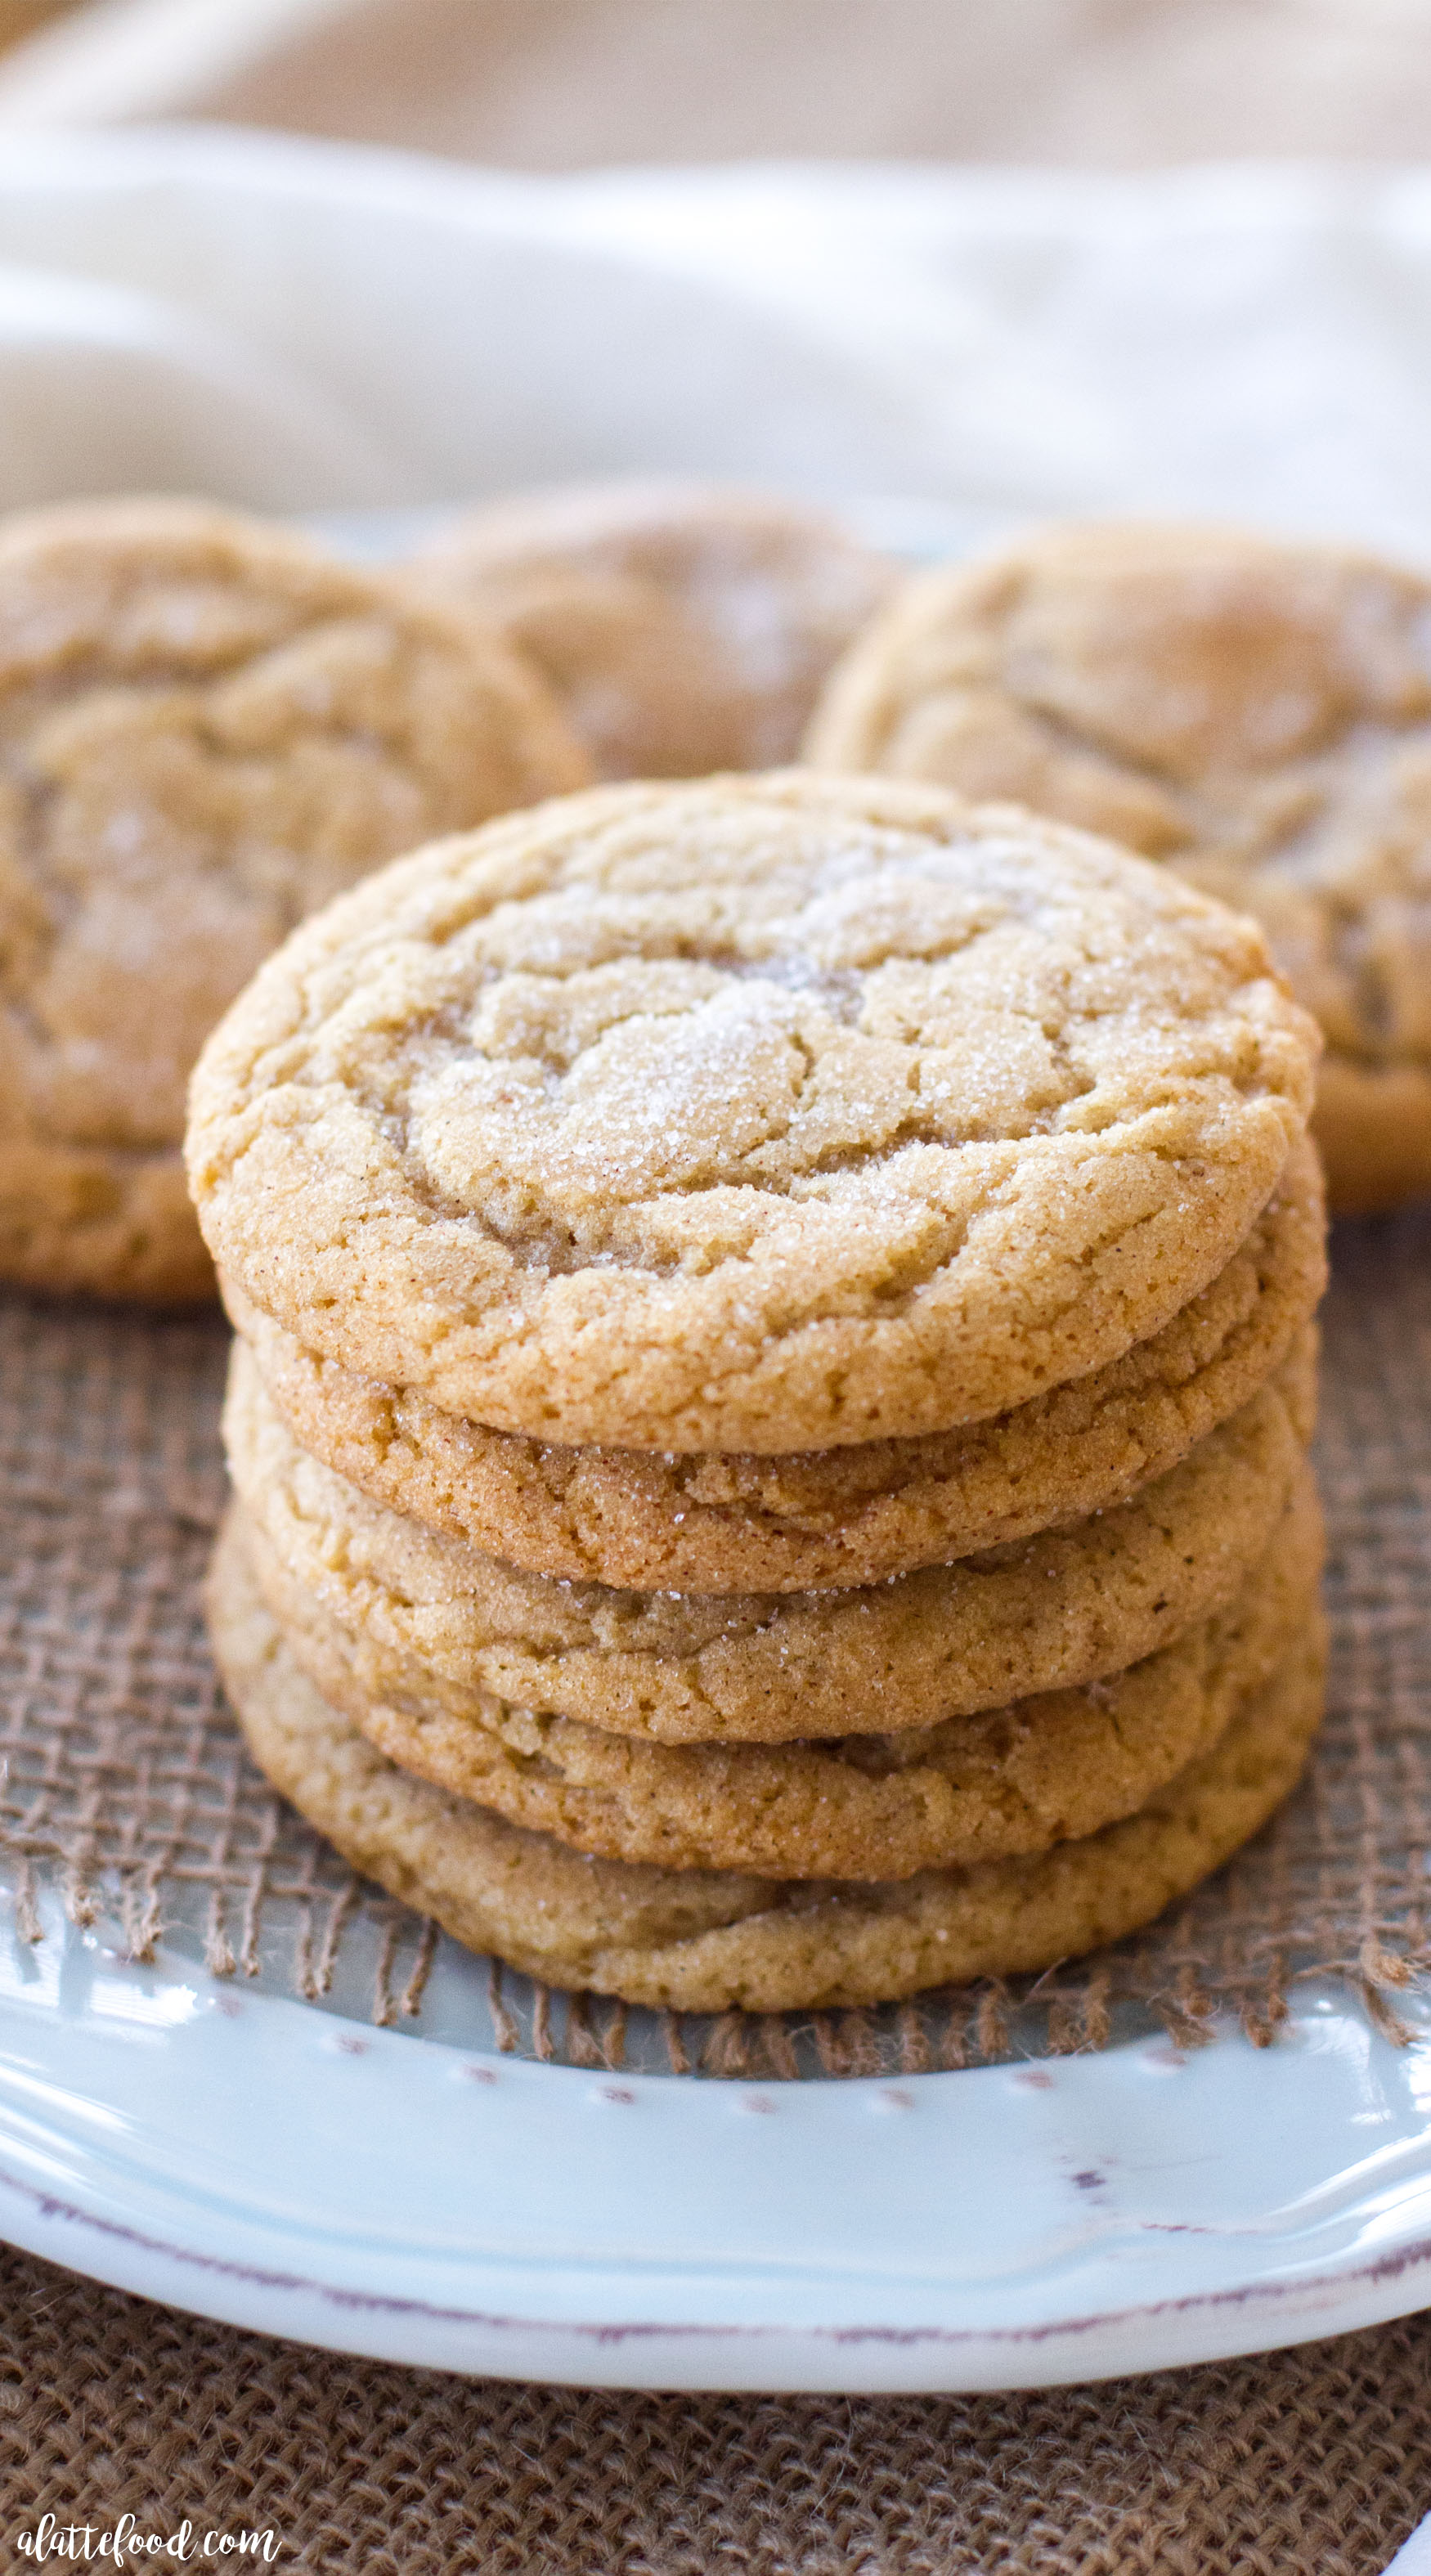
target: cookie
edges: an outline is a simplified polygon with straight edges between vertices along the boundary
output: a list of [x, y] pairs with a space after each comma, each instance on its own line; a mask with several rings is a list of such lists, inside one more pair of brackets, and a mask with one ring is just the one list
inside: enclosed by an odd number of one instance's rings
[[295, 1662], [257, 1589], [235, 1515], [218, 1550], [209, 1591], [210, 1622], [220, 1673], [259, 1767], [352, 1864], [467, 1944], [555, 1984], [619, 1995], [636, 2004], [685, 2010], [819, 2008], [893, 2001], [930, 1986], [1044, 1968], [1138, 1929], [1221, 1864], [1262, 1825], [1294, 1785], [1322, 1713], [1324, 1638], [1313, 1613], [1273, 1679], [1237, 1712], [1219, 1742], [1128, 1819], [1039, 1856], [931, 1872], [883, 1886], [660, 1868], [592, 1859], [408, 1776], [327, 1704]]
[[1332, 1049], [1323, 1056], [1317, 1087], [1315, 1128], [1338, 1215], [1355, 1216], [1390, 1210], [1412, 1198], [1431, 1193], [1431, 1068], [1410, 1064], [1371, 1066]]
[[0, 1093], [10, 1089], [10, 1098], [0, 1109], [0, 1283], [172, 1309], [204, 1304], [216, 1293], [213, 1266], [198, 1230], [177, 1140], [149, 1151], [90, 1144], [67, 1147], [58, 1139], [30, 1131], [29, 1106], [0, 1073]]
[[204, 1036], [252, 971], [303, 914], [416, 841], [582, 782], [587, 764], [540, 681], [474, 622], [348, 569], [293, 534], [200, 503], [157, 501], [92, 503], [8, 520], [0, 537], [0, 1278], [38, 1288], [177, 1302], [214, 1293], [179, 1161], [187, 1076]]
[[234, 1487], [304, 1589], [318, 1595], [349, 1635], [368, 1638], [374, 1653], [416, 1658], [466, 1688], [661, 1742], [764, 1741], [902, 1729], [1119, 1670], [1233, 1597], [1277, 1521], [1302, 1467], [1303, 1449], [1279, 1383], [1273, 1381], [1163, 1478], [1104, 1515], [994, 1551], [847, 1592], [688, 1596], [575, 1584], [528, 1573], [387, 1511], [299, 1449], [241, 1343], [235, 1347], [224, 1429]]
[[1220, 1737], [1238, 1704], [1267, 1679], [1312, 1612], [1321, 1557], [1320, 1517], [1311, 1472], [1304, 1467], [1296, 1493], [1232, 1601], [1132, 1667], [1082, 1687], [1032, 1694], [993, 1709], [895, 1733], [778, 1744], [647, 1743], [436, 1680], [416, 1659], [374, 1649], [370, 1634], [350, 1631], [293, 1576], [251, 1515], [245, 1533], [256, 1578], [295, 1658], [327, 1700], [404, 1769], [587, 1853], [667, 1867], [751, 1870], [780, 1877], [897, 1880], [925, 1869], [1040, 1851], [1129, 1814]]
[[1220, 528], [1126, 524], [1053, 528], [988, 561], [935, 573], [910, 585], [858, 642], [831, 680], [806, 742], [817, 764], [940, 780], [971, 795], [1010, 796], [1171, 862], [1183, 876], [1256, 916], [1300, 1000], [1319, 1018], [1329, 1044], [1316, 1122], [1336, 1211], [1387, 1207], [1431, 1185], [1431, 578], [1345, 548], [1288, 542]]
[[328, 908], [262, 969], [205, 1047], [191, 1091], [189, 1173], [209, 1249], [242, 1291], [312, 1349], [364, 1375], [418, 1388], [442, 1409], [537, 1439], [641, 1448], [779, 1451], [920, 1434], [1000, 1411], [1108, 1362], [1162, 1326], [1221, 1270], [1272, 1194], [1310, 1106], [1316, 1031], [1275, 980], [1252, 925], [1113, 847], [1003, 808], [973, 809], [937, 790], [801, 774], [595, 791], [419, 853]]
[[1311, 1437], [1316, 1353], [1308, 1322], [1325, 1283], [1325, 1229], [1319, 1159], [1305, 1139], [1290, 1158], [1271, 1201], [1215, 1281], [1156, 1334], [1104, 1368], [1013, 1411], [951, 1433], [789, 1456], [678, 1455], [540, 1445], [439, 1411], [418, 1390], [380, 1385], [307, 1351], [227, 1280], [221, 1283], [235, 1326], [248, 1341], [268, 1393], [304, 1448], [379, 1502], [531, 1571], [625, 1588], [696, 1592], [796, 1590], [865, 1585], [1110, 1508], [1165, 1472], [1247, 1400], [1294, 1349], [1298, 1358], [1282, 1384], [1304, 1442]]
[[861, 545], [839, 520], [776, 495], [671, 480], [560, 487], [487, 505], [448, 528], [407, 567], [414, 580], [482, 615], [541, 671], [603, 780], [702, 776], [719, 770], [766, 768], [791, 759], [828, 669], [887, 596], [896, 577], [892, 563]]

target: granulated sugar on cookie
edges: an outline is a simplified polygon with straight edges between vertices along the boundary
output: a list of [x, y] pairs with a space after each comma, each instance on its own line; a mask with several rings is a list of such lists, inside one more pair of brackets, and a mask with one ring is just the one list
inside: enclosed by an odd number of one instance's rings
[[1111, 1363], [1023, 1405], [940, 1435], [781, 1454], [626, 1451], [535, 1442], [439, 1410], [419, 1390], [378, 1383], [309, 1351], [226, 1280], [224, 1297], [268, 1392], [302, 1448], [392, 1510], [539, 1574], [686, 1593], [786, 1591], [860, 1586], [1009, 1542], [1116, 1507], [1173, 1467], [1280, 1371], [1304, 1443], [1310, 1436], [1314, 1357], [1307, 1330], [1326, 1281], [1325, 1218], [1318, 1156], [1302, 1139], [1254, 1226], [1212, 1283], [1157, 1332]]
[[338, 902], [264, 967], [206, 1045], [192, 1088], [188, 1170], [207, 1242], [240, 1290], [308, 1347], [363, 1375], [421, 1389], [441, 1409], [542, 1440], [679, 1450], [784, 1451], [922, 1434], [998, 1412], [1116, 1359], [1209, 1286], [1263, 1210], [1306, 1123], [1317, 1041], [1247, 922], [1117, 848], [1006, 808], [975, 809], [936, 789], [793, 774], [592, 792], [423, 851]]
[[861, 544], [837, 518], [781, 496], [731, 487], [673, 480], [564, 487], [489, 503], [447, 529], [405, 569], [433, 595], [457, 599], [484, 617], [542, 672], [603, 779], [696, 776], [727, 769], [761, 769], [792, 758], [826, 672], [892, 589], [896, 568]]
[[210, 1620], [219, 1667], [256, 1761], [350, 1862], [466, 1942], [553, 1983], [684, 2010], [817, 2008], [891, 2001], [935, 1985], [1042, 1968], [1135, 1930], [1217, 1867], [1266, 1820], [1294, 1784], [1321, 1715], [1325, 1639], [1315, 1610], [1268, 1683], [1239, 1708], [1218, 1742], [1124, 1821], [1041, 1854], [871, 1884], [645, 1866], [591, 1858], [405, 1773], [323, 1698], [298, 1665], [258, 1590], [236, 1520], [220, 1545], [210, 1589]]
[[833, 674], [807, 736], [806, 755], [819, 766], [937, 780], [974, 796], [1008, 796], [1159, 858], [1263, 923], [1276, 959], [1327, 1035], [1316, 1118], [1334, 1210], [1372, 1211], [1431, 1188], [1431, 578], [1344, 547], [1295, 543], [1218, 527], [1125, 524], [1055, 527], [987, 560], [928, 573], [898, 593]]
[[0, 1279], [39, 1288], [172, 1302], [213, 1295], [213, 1277], [186, 1192], [179, 1153], [187, 1075], [208, 1029], [262, 959], [302, 917], [386, 859], [424, 839], [583, 782], [588, 765], [540, 679], [471, 619], [352, 570], [288, 531], [201, 504], [159, 500], [97, 502], [0, 522], [0, 1013]]
[[257, 1582], [295, 1657], [326, 1698], [406, 1770], [591, 1854], [676, 1868], [734, 1868], [796, 1878], [902, 1879], [922, 1869], [1041, 1851], [1130, 1813], [1218, 1739], [1245, 1697], [1269, 1678], [1311, 1616], [1322, 1551], [1315, 1492], [1307, 1468], [1229, 1601], [1135, 1664], [1081, 1687], [1034, 1692], [968, 1715], [885, 1733], [777, 1743], [653, 1743], [460, 1685], [339, 1620], [294, 1574], [250, 1515], [244, 1536]]
[[348, 1634], [363, 1637], [374, 1671], [401, 1677], [413, 1659], [464, 1689], [663, 1744], [785, 1741], [912, 1728], [1120, 1671], [1234, 1598], [1280, 1522], [1303, 1473], [1299, 1394], [1276, 1377], [1166, 1475], [1125, 1504], [1064, 1529], [863, 1588], [815, 1593], [686, 1595], [561, 1582], [517, 1569], [375, 1504], [299, 1448], [240, 1344], [235, 1354], [224, 1426], [235, 1491], [294, 1579]]

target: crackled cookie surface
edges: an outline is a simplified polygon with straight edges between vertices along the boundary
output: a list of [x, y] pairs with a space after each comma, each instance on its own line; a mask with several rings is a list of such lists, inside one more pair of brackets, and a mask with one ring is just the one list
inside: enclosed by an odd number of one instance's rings
[[410, 1658], [463, 1688], [664, 1743], [785, 1740], [908, 1728], [1120, 1670], [1232, 1599], [1280, 1518], [1302, 1470], [1303, 1448], [1280, 1383], [1273, 1381], [1162, 1479], [1125, 1504], [1068, 1529], [849, 1592], [687, 1596], [563, 1582], [519, 1570], [376, 1505], [299, 1448], [239, 1345], [225, 1411], [225, 1440], [237, 1492], [293, 1575], [366, 1650], [375, 1673], [387, 1656], [398, 1680]]
[[221, 1673], [259, 1766], [350, 1862], [471, 1946], [559, 1985], [621, 1995], [636, 2003], [699, 2011], [857, 2005], [897, 1999], [936, 1984], [1043, 1968], [1136, 1929], [1218, 1866], [1265, 1821], [1295, 1783], [1322, 1712], [1324, 1644], [1314, 1612], [1271, 1681], [1239, 1708], [1218, 1743], [1124, 1821], [1041, 1855], [927, 1872], [882, 1886], [645, 1866], [590, 1858], [404, 1773], [325, 1700], [296, 1663], [257, 1587], [236, 1518], [223, 1538], [209, 1588], [210, 1623]]
[[324, 1695], [403, 1768], [589, 1853], [679, 1868], [737, 1868], [796, 1878], [897, 1879], [927, 1868], [1043, 1850], [1132, 1812], [1221, 1735], [1241, 1700], [1269, 1677], [1312, 1612], [1321, 1555], [1320, 1519], [1309, 1469], [1233, 1599], [1153, 1654], [1088, 1686], [1033, 1693], [992, 1709], [886, 1734], [778, 1744], [650, 1743], [448, 1683], [415, 1660], [376, 1645], [371, 1632], [352, 1631], [293, 1576], [250, 1513], [246, 1537], [257, 1580], [296, 1658]]
[[1053, 529], [998, 557], [913, 582], [857, 642], [831, 681], [808, 735], [807, 755], [820, 765], [941, 780], [974, 796], [1010, 796], [1173, 863], [1183, 875], [1260, 919], [1279, 962], [1329, 1040], [1317, 1116], [1335, 1207], [1376, 1207], [1431, 1186], [1431, 579], [1343, 548], [1287, 543], [1221, 528], [1124, 524]]
[[942, 1435], [780, 1456], [623, 1451], [533, 1442], [442, 1412], [416, 1389], [385, 1386], [308, 1351], [226, 1280], [222, 1290], [270, 1395], [303, 1448], [389, 1508], [536, 1573], [687, 1593], [844, 1588], [947, 1561], [1115, 1506], [1175, 1465], [1294, 1354], [1281, 1382], [1303, 1440], [1310, 1439], [1315, 1402], [1315, 1336], [1308, 1324], [1325, 1282], [1324, 1214], [1318, 1157], [1306, 1140], [1295, 1149], [1267, 1207], [1214, 1282], [1155, 1335], [1110, 1364], [1017, 1409]]
[[205, 1048], [191, 1094], [189, 1171], [208, 1245], [242, 1291], [313, 1349], [365, 1375], [419, 1388], [443, 1409], [542, 1439], [679, 1450], [787, 1450], [925, 1433], [998, 1411], [1099, 1366], [1158, 1329], [1219, 1272], [1271, 1196], [1309, 1108], [1316, 1032], [1274, 977], [1253, 927], [1122, 851], [1006, 808], [973, 809], [935, 789], [794, 774], [593, 792], [417, 854], [332, 906], [262, 970]]
[[0, 523], [0, 1278], [154, 1299], [212, 1294], [212, 1276], [186, 1195], [179, 1155], [187, 1075], [204, 1037], [235, 992], [299, 919], [383, 860], [427, 837], [582, 782], [587, 764], [540, 681], [466, 616], [410, 600], [284, 531], [197, 503], [149, 501], [81, 505]]
[[541, 670], [603, 779], [675, 777], [768, 767], [790, 759], [828, 669], [888, 594], [895, 576], [892, 564], [862, 546], [838, 520], [776, 496], [674, 480], [560, 488], [487, 505], [446, 530], [408, 569], [426, 588], [471, 605]]

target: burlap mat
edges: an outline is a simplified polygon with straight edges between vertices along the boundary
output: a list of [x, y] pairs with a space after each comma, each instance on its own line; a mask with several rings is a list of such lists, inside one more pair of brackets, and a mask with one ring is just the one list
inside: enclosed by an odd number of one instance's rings
[[1021, 1988], [988, 1985], [884, 2013], [706, 2021], [631, 2013], [482, 1972], [419, 1920], [358, 1881], [272, 1794], [247, 1760], [216, 1690], [203, 1636], [198, 1592], [225, 1486], [215, 1427], [227, 1338], [217, 1318], [163, 1321], [10, 1302], [0, 1308], [0, 1746], [9, 1767], [0, 1823], [23, 1938], [60, 1924], [59, 1906], [144, 1957], [157, 1942], [280, 1992], [458, 2039], [575, 2061], [767, 2076], [955, 2066], [1034, 2048], [1089, 2048], [1159, 2018], [1183, 2044], [1199, 2038], [1214, 2011], [1234, 2009], [1256, 2039], [1273, 2036], [1299, 1976], [1326, 1969], [1356, 1984], [1383, 2029], [1398, 2032], [1397, 1995], [1428, 1965], [1422, 1903], [1431, 1821], [1431, 1208], [1342, 1231], [1327, 1308], [1321, 1470], [1333, 1542], [1328, 1584], [1335, 1639], [1329, 1721], [1308, 1782], [1270, 1831], [1175, 1915], [1121, 1948]]
[[192, 2520], [194, 2564], [207, 2534], [271, 2528], [282, 2545], [271, 2564], [337, 2576], [1037, 2576], [1378, 2576], [1428, 2503], [1431, 2319], [1419, 2319], [1269, 2357], [1093, 2387], [966, 2399], [841, 2400], [585, 2393], [475, 2383], [298, 2349], [154, 2308], [18, 2256], [0, 2256], [0, 2567], [33, 2567], [16, 2543], [44, 2512], [109, 2531], [124, 2512], [165, 2537]]
[[[13, 2254], [0, 2257], [0, 2565], [29, 2565], [17, 2542], [45, 2511], [109, 2528], [124, 2511], [159, 2532], [273, 2528], [284, 2564], [374, 2576], [708, 2576], [844, 2576], [1019, 2576], [1376, 2576], [1431, 2499], [1431, 2323], [1415, 2320], [1284, 2355], [1091, 2389], [961, 2400], [683, 2398], [512, 2390], [302, 2351], [159, 2310]], [[157, 1323], [12, 1305], [0, 1309], [3, 1736], [10, 1766], [5, 1812], [24, 1932], [68, 1909], [144, 1949], [158, 1939], [283, 1991], [428, 2027], [445, 1946], [338, 1866], [252, 1775], [214, 1693], [196, 1594], [223, 1488], [214, 1425], [226, 1342], [216, 1322]], [[882, 2047], [939, 2063], [1016, 2044], [1095, 2045], [1122, 2016], [1160, 2011], [1187, 2038], [1221, 2004], [1270, 2037], [1301, 1968], [1334, 1965], [1394, 2028], [1399, 1983], [1421, 1975], [1425, 1933], [1417, 1901], [1431, 1830], [1431, 1210], [1342, 1232], [1328, 1309], [1323, 1475], [1333, 1528], [1334, 1706], [1313, 1778], [1276, 1829], [1173, 1923], [1045, 1989], [1033, 2014], [995, 1987], [892, 2018], [835, 2016], [815, 2031], [686, 2022], [672, 2037], [690, 2061], [863, 2064]], [[488, 2035], [543, 2053], [616, 2052], [643, 2028], [507, 1981]], [[450, 1980], [441, 2029], [488, 2012], [482, 1975]]]

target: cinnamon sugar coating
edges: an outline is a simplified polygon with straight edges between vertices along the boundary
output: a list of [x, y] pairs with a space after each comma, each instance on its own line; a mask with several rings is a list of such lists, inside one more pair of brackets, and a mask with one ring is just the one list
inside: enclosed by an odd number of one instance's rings
[[1054, 527], [981, 562], [938, 570], [909, 584], [868, 628], [832, 676], [805, 742], [816, 765], [938, 780], [974, 796], [1010, 796], [1168, 862], [1185, 878], [1257, 917], [1298, 997], [1322, 1024], [1328, 1047], [1317, 1119], [1334, 1210], [1386, 1207], [1431, 1186], [1431, 578], [1347, 547], [1284, 541], [1230, 528], [1129, 523]]
[[542, 1440], [673, 1450], [785, 1451], [918, 1435], [1003, 1410], [1104, 1364], [1159, 1329], [1219, 1273], [1270, 1198], [1310, 1108], [1316, 1032], [1275, 977], [1253, 926], [1120, 850], [1008, 808], [972, 808], [936, 789], [793, 774], [596, 791], [431, 847], [339, 900], [264, 966], [205, 1047], [191, 1090], [189, 1173], [207, 1242], [240, 1291], [313, 1350], [361, 1374], [420, 1389], [441, 1409]]
[[282, 529], [195, 502], [97, 501], [0, 523], [0, 1278], [39, 1287], [177, 1302], [214, 1293], [179, 1162], [187, 1075], [210, 1027], [256, 967], [302, 916], [414, 842], [583, 782], [588, 766], [539, 680], [466, 616], [417, 602]]

